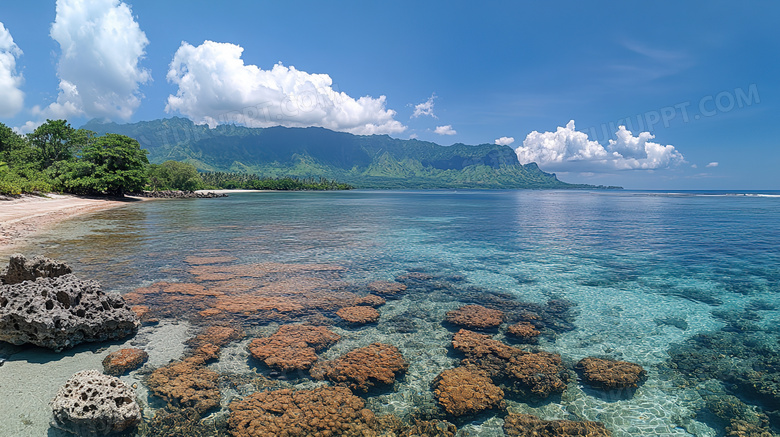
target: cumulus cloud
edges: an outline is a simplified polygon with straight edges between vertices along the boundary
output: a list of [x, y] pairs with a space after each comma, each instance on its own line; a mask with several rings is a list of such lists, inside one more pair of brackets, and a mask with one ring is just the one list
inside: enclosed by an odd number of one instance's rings
[[458, 133], [453, 129], [451, 125], [445, 125], [443, 126], [437, 126], [434, 131], [436, 134], [443, 135], [454, 135]]
[[598, 142], [589, 139], [586, 133], [576, 131], [574, 121], [572, 120], [564, 127], [558, 127], [556, 132], [541, 132], [534, 131], [528, 134], [522, 145], [516, 149], [518, 159], [523, 165], [534, 161], [547, 170], [560, 171], [593, 171], [643, 169], [648, 170], [666, 168], [685, 162], [683, 155], [671, 145], [663, 145], [650, 141], [655, 137], [647, 131], [635, 136], [622, 125], [615, 134], [616, 138], [605, 147]]
[[58, 62], [59, 92], [57, 101], [45, 108], [34, 108], [33, 112], [39, 115], [52, 118], [62, 118], [82, 115], [112, 119], [129, 119], [140, 104], [142, 96], [138, 86], [151, 80], [150, 72], [139, 65], [149, 41], [134, 18], [128, 5], [118, 0], [57, 0], [55, 20], [51, 27], [50, 36], [59, 43], [62, 52]]
[[422, 116], [430, 116], [436, 119], [439, 118], [433, 113], [434, 105], [434, 99], [436, 98], [435, 94], [432, 94], [427, 101], [419, 104], [415, 105], [413, 115], [409, 118], [416, 118]]
[[706, 165], [706, 168], [711, 168], [718, 167], [719, 163], [720, 162], [711, 162]]
[[15, 115], [22, 109], [24, 102], [24, 94], [20, 88], [23, 82], [23, 77], [21, 73], [17, 73], [16, 68], [16, 61], [23, 53], [21, 49], [16, 45], [9, 31], [5, 28], [4, 24], [0, 21], [0, 97], [0, 116], [7, 117], [11, 117]]
[[505, 145], [507, 146], [513, 143], [516, 140], [512, 137], [502, 137], [500, 138], [499, 138], [494, 141], [496, 145]]
[[403, 132], [407, 127], [394, 119], [396, 112], [385, 108], [386, 96], [375, 98], [366, 96], [356, 99], [334, 89], [331, 77], [326, 74], [312, 74], [279, 64], [274, 65], [270, 70], [264, 70], [254, 65], [245, 65], [241, 57], [244, 48], [235, 44], [206, 41], [197, 47], [183, 42], [175, 54], [167, 75], [168, 81], [179, 86], [176, 95], [169, 95], [166, 107], [167, 112], [178, 111], [196, 122], [214, 127], [221, 123], [235, 123], [253, 127], [285, 126], [292, 127], [318, 126], [334, 130], [366, 135]]

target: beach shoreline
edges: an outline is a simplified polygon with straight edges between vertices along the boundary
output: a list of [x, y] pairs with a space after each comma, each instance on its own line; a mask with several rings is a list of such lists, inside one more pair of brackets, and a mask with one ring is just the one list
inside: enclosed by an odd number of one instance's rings
[[61, 222], [83, 214], [114, 208], [144, 199], [129, 197], [123, 200], [116, 199], [94, 198], [62, 194], [50, 193], [44, 196], [25, 195], [7, 200], [0, 200], [0, 251], [4, 252], [26, 243], [27, 238]]

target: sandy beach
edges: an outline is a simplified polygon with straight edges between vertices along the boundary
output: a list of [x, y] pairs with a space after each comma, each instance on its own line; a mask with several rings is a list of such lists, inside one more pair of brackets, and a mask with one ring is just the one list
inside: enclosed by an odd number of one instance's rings
[[24, 242], [26, 238], [64, 220], [86, 213], [117, 207], [139, 199], [129, 198], [125, 200], [113, 200], [79, 197], [71, 195], [49, 194], [45, 197], [37, 196], [25, 196], [8, 200], [0, 200], [0, 251], [5, 251]]

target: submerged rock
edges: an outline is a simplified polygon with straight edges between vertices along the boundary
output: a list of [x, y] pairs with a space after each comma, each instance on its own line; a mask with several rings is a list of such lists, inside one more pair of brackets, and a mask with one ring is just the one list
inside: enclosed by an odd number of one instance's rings
[[104, 293], [97, 281], [82, 281], [70, 273], [56, 278], [42, 278], [17, 284], [0, 286], [0, 340], [18, 345], [28, 343], [52, 349], [58, 352], [84, 342], [103, 341], [123, 338], [135, 332], [139, 325], [136, 315], [125, 303], [124, 299], [116, 293]]
[[29, 260], [23, 255], [16, 254], [10, 257], [9, 265], [0, 273], [0, 284], [4, 284], [9, 285], [21, 283], [25, 281], [33, 281], [37, 278], [42, 277], [47, 277], [52, 278], [62, 276], [66, 274], [72, 273], [72, 268], [65, 263], [40, 256], [36, 256]]
[[62, 386], [50, 404], [53, 412], [53, 426], [80, 436], [105, 435], [126, 430], [136, 426], [141, 420], [141, 411], [135, 399], [135, 391], [116, 377], [104, 375], [97, 370], [86, 370], [76, 374]]
[[510, 414], [505, 418], [504, 431], [507, 436], [530, 437], [565, 437], [574, 436], [607, 437], [612, 435], [601, 422], [559, 420], [547, 421], [542, 420], [534, 416], [523, 414]]
[[105, 357], [102, 363], [106, 374], [118, 376], [124, 374], [141, 366], [148, 358], [148, 353], [140, 349], [134, 348], [124, 348], [109, 354]]

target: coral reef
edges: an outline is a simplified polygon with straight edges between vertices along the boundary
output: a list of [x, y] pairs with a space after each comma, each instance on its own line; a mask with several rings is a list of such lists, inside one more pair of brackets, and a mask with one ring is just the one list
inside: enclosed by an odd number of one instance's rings
[[170, 364], [155, 370], [147, 378], [146, 382], [152, 392], [164, 399], [174, 407], [192, 408], [198, 412], [203, 413], [219, 405], [220, 399], [220, 392], [218, 386], [219, 375], [204, 366], [206, 360], [203, 356], [197, 355]]
[[507, 328], [507, 334], [511, 337], [523, 343], [527, 343], [532, 344], [537, 342], [537, 337], [542, 333], [537, 330], [533, 324], [528, 322], [518, 322], [518, 323], [511, 325]]
[[106, 356], [102, 363], [104, 370], [106, 374], [118, 376], [140, 367], [148, 358], [148, 354], [143, 350], [135, 348], [125, 348], [111, 353]]
[[398, 299], [403, 295], [407, 288], [406, 286], [400, 283], [389, 281], [375, 281], [368, 284], [367, 286], [371, 293], [375, 294], [388, 299]]
[[10, 257], [9, 264], [0, 274], [0, 284], [10, 285], [17, 284], [27, 281], [33, 281], [37, 278], [53, 278], [72, 273], [72, 268], [65, 263], [40, 256], [36, 256], [29, 260], [23, 254], [15, 254]]
[[262, 361], [267, 365], [283, 371], [300, 370], [308, 370], [318, 358], [316, 352], [325, 349], [338, 341], [341, 337], [323, 326], [297, 325], [283, 325], [271, 336], [264, 338], [254, 339], [247, 347], [254, 358]]
[[486, 410], [502, 406], [504, 394], [502, 390], [493, 384], [491, 380], [481, 371], [475, 368], [458, 367], [441, 372], [435, 379], [433, 383], [435, 397], [444, 410], [452, 416], [461, 416], [474, 414]]
[[186, 341], [189, 345], [196, 349], [209, 344], [219, 347], [223, 347], [232, 342], [243, 338], [244, 334], [236, 328], [229, 326], [208, 326], [199, 334], [195, 337]]
[[396, 347], [380, 343], [373, 343], [371, 345], [353, 350], [332, 361], [319, 362], [313, 366], [310, 373], [315, 379], [322, 380], [327, 379], [338, 385], [345, 385], [352, 389], [366, 392], [373, 386], [377, 384], [390, 384], [394, 382], [396, 375], [405, 372], [409, 365]]
[[319, 436], [369, 437], [379, 435], [376, 431], [377, 423], [375, 416], [370, 410], [364, 408], [365, 402], [345, 387], [321, 387], [311, 390], [293, 390], [285, 389], [255, 393], [240, 401], [235, 401], [230, 404], [230, 416], [228, 424], [231, 435], [235, 437]]
[[150, 420], [142, 422], [139, 428], [139, 437], [225, 437], [229, 435], [225, 424], [217, 421], [206, 421], [202, 419], [199, 412], [191, 408], [176, 408], [169, 405], [163, 408], [156, 410], [154, 415]]
[[114, 293], [104, 293], [97, 281], [83, 281], [71, 274], [53, 278], [39, 278], [34, 281], [26, 281], [19, 284], [0, 286], [0, 340], [15, 344], [29, 343], [59, 351], [72, 347], [82, 342], [101, 341], [112, 339], [120, 339], [136, 332], [139, 322], [122, 297]]
[[566, 437], [573, 436], [606, 437], [611, 436], [611, 433], [599, 422], [561, 420], [547, 421], [542, 420], [534, 416], [523, 414], [510, 414], [505, 418], [504, 427], [504, 431], [507, 436], [530, 437]]
[[480, 305], [465, 305], [456, 310], [450, 311], [446, 313], [446, 320], [450, 323], [472, 329], [490, 329], [498, 327], [501, 323], [505, 314], [501, 311], [487, 308]]
[[378, 322], [380, 315], [378, 311], [372, 307], [368, 306], [354, 306], [352, 307], [345, 307], [338, 310], [336, 314], [345, 321], [354, 325], [360, 325]]
[[605, 390], [610, 390], [628, 388], [636, 388], [646, 378], [646, 371], [638, 364], [622, 361], [617, 361], [590, 357], [580, 360], [574, 368], [581, 373], [583, 381], [593, 387]]
[[[446, 421], [436, 420], [416, 420], [410, 427], [403, 427], [395, 434], [399, 437], [455, 437], [457, 430], [455, 425]], [[382, 418], [380, 418], [380, 429], [384, 431], [387, 429], [381, 426], [382, 422]], [[391, 435], [387, 435], [387, 437], [391, 437]]]
[[75, 374], [59, 389], [55, 397], [50, 403], [54, 419], [52, 424], [56, 427], [80, 436], [99, 435], [106, 435], [116, 432], [120, 432], [134, 427], [141, 421], [141, 411], [135, 400], [136, 396], [134, 390], [116, 377], [104, 375], [97, 370], [87, 370]]

